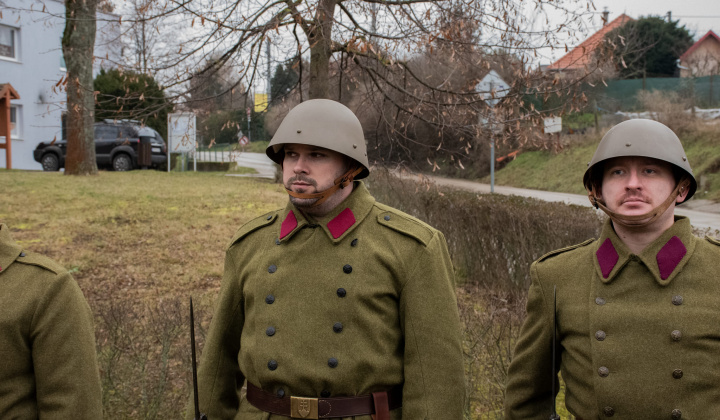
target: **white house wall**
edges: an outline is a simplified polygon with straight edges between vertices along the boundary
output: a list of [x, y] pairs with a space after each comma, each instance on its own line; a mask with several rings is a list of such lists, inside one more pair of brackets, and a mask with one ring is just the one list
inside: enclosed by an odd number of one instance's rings
[[[9, 59], [0, 56], [0, 83], [10, 83], [22, 98], [11, 102], [17, 108], [18, 122], [18, 134], [12, 138], [12, 168], [17, 169], [42, 170], [41, 165], [33, 160], [33, 151], [39, 142], [61, 138], [61, 115], [66, 109], [66, 93], [55, 86], [67, 73], [61, 66], [62, 61], [61, 40], [65, 23], [65, 13], [64, 2], [53, 0], [0, 0], [0, 24], [15, 29], [16, 37], [17, 60]], [[118, 23], [119, 17], [105, 14], [98, 14], [98, 28], [96, 36], [94, 77], [102, 66], [107, 69], [115, 67], [121, 56]], [[3, 148], [0, 152], [0, 168], [6, 168], [6, 152]], [[0, 137], [4, 143], [4, 137]]]

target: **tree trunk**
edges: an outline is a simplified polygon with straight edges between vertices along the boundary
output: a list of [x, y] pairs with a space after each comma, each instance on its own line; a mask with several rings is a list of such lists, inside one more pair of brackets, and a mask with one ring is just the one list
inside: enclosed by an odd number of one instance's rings
[[316, 24], [308, 35], [308, 39], [310, 44], [310, 80], [309, 93], [310, 99], [330, 99], [329, 90], [329, 65], [331, 56], [333, 17], [337, 0], [320, 0], [319, 2], [315, 20]]
[[80, 175], [97, 174], [97, 168], [94, 143], [94, 95], [92, 70], [96, 29], [96, 18], [97, 0], [65, 0], [66, 20], [64, 34], [62, 40], [62, 45], [67, 71], [67, 149], [65, 165], [65, 175]]

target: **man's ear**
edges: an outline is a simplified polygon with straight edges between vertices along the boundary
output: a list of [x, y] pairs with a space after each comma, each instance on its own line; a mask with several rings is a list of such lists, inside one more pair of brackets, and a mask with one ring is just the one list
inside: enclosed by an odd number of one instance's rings
[[678, 195], [675, 200], [676, 204], [682, 203], [685, 199], [687, 196], [689, 192], [689, 185], [686, 185], [681, 187]]

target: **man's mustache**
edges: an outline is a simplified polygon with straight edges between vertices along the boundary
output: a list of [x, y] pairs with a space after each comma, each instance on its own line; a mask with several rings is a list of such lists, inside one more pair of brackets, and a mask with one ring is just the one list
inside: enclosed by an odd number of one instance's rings
[[294, 182], [298, 182], [298, 181], [306, 183], [311, 185], [315, 187], [317, 187], [317, 182], [313, 179], [306, 177], [302, 175], [296, 175], [287, 180], [287, 184], [288, 186], [293, 184]]

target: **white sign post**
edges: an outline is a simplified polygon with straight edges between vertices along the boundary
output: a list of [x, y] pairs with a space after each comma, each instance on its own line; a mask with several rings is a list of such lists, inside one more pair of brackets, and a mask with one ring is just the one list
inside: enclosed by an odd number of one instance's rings
[[[486, 76], [477, 84], [475, 90], [479, 93], [481, 97], [490, 107], [494, 107], [498, 103], [506, 96], [509, 91], [509, 86], [500, 76], [495, 70], [490, 70]], [[490, 159], [491, 185], [491, 193], [494, 193], [494, 168], [495, 164], [494, 147], [494, 134], [498, 131], [498, 127], [493, 123], [490, 145], [491, 149]]]
[[[194, 154], [196, 147], [196, 117], [194, 113], [188, 112], [182, 112], [180, 113], [173, 113], [168, 115], [168, 171], [170, 171], [170, 156], [171, 152], [175, 153], [179, 152], [183, 154], [183, 171], [186, 153], [190, 152]], [[194, 158], [194, 166], [196, 162]], [[194, 169], [196, 170], [196, 165]]]

